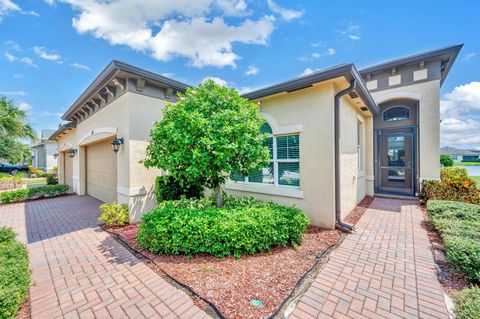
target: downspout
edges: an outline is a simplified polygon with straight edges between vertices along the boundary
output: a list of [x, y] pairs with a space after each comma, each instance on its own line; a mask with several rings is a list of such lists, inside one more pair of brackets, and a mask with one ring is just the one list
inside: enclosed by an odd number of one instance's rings
[[334, 136], [335, 144], [334, 142], [335, 158], [335, 215], [336, 223], [335, 227], [345, 232], [349, 232], [350, 233], [354, 231], [353, 225], [343, 222], [341, 217], [340, 198], [341, 194], [340, 179], [340, 98], [344, 95], [349, 93], [355, 89], [356, 85], [356, 79], [351, 79], [349, 87], [339, 92], [335, 95], [334, 102]]

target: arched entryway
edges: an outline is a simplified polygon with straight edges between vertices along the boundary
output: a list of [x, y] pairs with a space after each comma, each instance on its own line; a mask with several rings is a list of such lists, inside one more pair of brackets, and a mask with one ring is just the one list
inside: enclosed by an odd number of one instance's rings
[[417, 164], [418, 152], [417, 148], [418, 114], [418, 101], [406, 99], [397, 99], [388, 101], [380, 104], [381, 112], [374, 120], [375, 148], [375, 192], [377, 193], [414, 196], [417, 188]]

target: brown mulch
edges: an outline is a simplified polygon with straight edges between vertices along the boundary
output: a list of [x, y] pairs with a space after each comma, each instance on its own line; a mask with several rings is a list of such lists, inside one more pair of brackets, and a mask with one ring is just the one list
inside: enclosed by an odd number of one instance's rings
[[[340, 243], [342, 236], [341, 231], [324, 229], [314, 226], [309, 226], [303, 236], [302, 244], [296, 248], [290, 247], [277, 247], [265, 253], [242, 256], [239, 260], [233, 257], [217, 258], [206, 255], [202, 255], [191, 258], [180, 255], [156, 255], [136, 247], [136, 234], [138, 230], [138, 225], [131, 225], [121, 228], [114, 228], [108, 229], [122, 237], [122, 241], [149, 258], [158, 267], [151, 267], [158, 272], [164, 272], [177, 281], [189, 287], [199, 296], [214, 304], [223, 315], [228, 318], [265, 318], [273, 314], [291, 294], [300, 279], [319, 262], [323, 254], [329, 248]], [[374, 198], [367, 197], [349, 214], [345, 220], [354, 224], [361, 217]], [[261, 300], [261, 306], [252, 305], [252, 300]]]
[[30, 319], [31, 317], [30, 297], [29, 295], [29, 293], [26, 298], [26, 300], [20, 307], [19, 311], [16, 316], [15, 319]]
[[[439, 280], [444, 290], [447, 294], [451, 296], [452, 294], [470, 286], [464, 275], [454, 271], [451, 265], [447, 262], [445, 263], [436, 261], [437, 265], [445, 276], [440, 277]], [[433, 228], [429, 226], [429, 220], [427, 210], [425, 206], [421, 207], [424, 220], [422, 226], [427, 232], [428, 237], [432, 244], [438, 247], [442, 247], [442, 241], [439, 235]]]

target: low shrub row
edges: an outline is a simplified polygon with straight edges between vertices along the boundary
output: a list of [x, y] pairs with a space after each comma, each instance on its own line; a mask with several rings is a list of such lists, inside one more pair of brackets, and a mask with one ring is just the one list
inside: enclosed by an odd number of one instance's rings
[[184, 254], [190, 256], [204, 253], [219, 257], [233, 254], [237, 258], [245, 254], [252, 254], [265, 251], [275, 246], [300, 245], [302, 235], [309, 223], [308, 218], [304, 212], [296, 208], [283, 206], [277, 204], [260, 202], [256, 201], [252, 198], [237, 198], [225, 196], [225, 206], [219, 208], [215, 206], [215, 199], [212, 197], [200, 199], [184, 199], [177, 201], [167, 201], [162, 203], [155, 209], [143, 216], [137, 239], [140, 247], [159, 254]]
[[480, 317], [480, 287], [474, 286], [470, 288], [463, 289], [460, 293], [454, 294], [453, 298], [455, 303], [455, 314], [457, 319], [474, 319]]
[[19, 176], [8, 176], [6, 177], [1, 177], [0, 180], [0, 190], [4, 190], [17, 188], [21, 183], [21, 177]]
[[438, 232], [443, 241], [447, 259], [458, 272], [464, 273], [467, 278], [473, 282], [480, 282], [480, 205], [448, 201], [440, 201], [430, 200], [427, 205], [430, 223], [434, 229]]
[[0, 203], [6, 204], [16, 202], [20, 202], [28, 200], [53, 197], [63, 195], [68, 193], [69, 189], [67, 185], [48, 185], [46, 186], [38, 187], [22, 189], [18, 190], [8, 191], [0, 193]]
[[0, 318], [15, 318], [20, 305], [24, 303], [27, 295], [30, 283], [30, 274], [28, 262], [28, 254], [25, 245], [15, 240], [15, 234], [12, 229], [4, 227], [0, 227]]
[[33, 175], [37, 177], [44, 177], [46, 176], [46, 172], [43, 170], [30, 166], [29, 169], [28, 174], [29, 176], [33, 176]]
[[419, 197], [422, 201], [426, 202], [429, 200], [444, 200], [465, 202], [469, 203], [480, 204], [480, 190], [478, 190], [475, 181], [469, 177], [466, 169], [462, 167], [446, 167], [441, 170], [441, 176], [440, 181], [432, 180], [427, 180], [422, 182], [422, 188], [420, 192]]

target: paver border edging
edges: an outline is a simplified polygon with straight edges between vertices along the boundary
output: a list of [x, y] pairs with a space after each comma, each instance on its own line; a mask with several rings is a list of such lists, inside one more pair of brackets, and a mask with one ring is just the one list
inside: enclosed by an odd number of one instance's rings
[[193, 296], [199, 298], [204, 302], [211, 308], [210, 311], [204, 310], [211, 315], [213, 314], [216, 318], [221, 319], [227, 319], [214, 304], [205, 298], [196, 293], [191, 287], [183, 283], [167, 273], [160, 268], [155, 263], [151, 258], [144, 254], [140, 251], [133, 247], [120, 236], [116, 233], [109, 230], [102, 225], [101, 224], [100, 228], [105, 231], [111, 236], [118, 242], [133, 253], [138, 259], [139, 255], [142, 259], [147, 261], [146, 263], [150, 268], [153, 264], [154, 268], [159, 270], [167, 277], [168, 281], [184, 291], [191, 297]]

